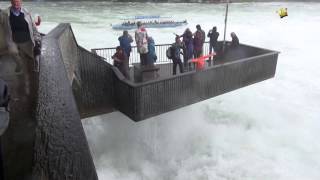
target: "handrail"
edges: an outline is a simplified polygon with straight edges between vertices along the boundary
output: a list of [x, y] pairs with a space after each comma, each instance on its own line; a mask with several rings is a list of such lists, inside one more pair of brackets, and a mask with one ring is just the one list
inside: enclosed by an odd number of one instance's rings
[[[112, 68], [116, 75], [119, 80], [120, 80], [131, 87], [134, 88], [142, 87], [142, 86], [154, 84], [162, 81], [165, 80], [175, 79], [180, 77], [181, 76], [187, 76], [198, 72], [200, 72], [195, 70], [187, 72], [173, 76], [164, 77], [160, 77], [156, 79], [150, 80], [146, 82], [133, 82], [124, 78], [122, 74], [118, 69], [114, 67]], [[243, 58], [236, 61], [227, 62], [222, 64], [218, 64], [214, 66], [208, 67], [207, 68], [202, 70], [203, 71], [208, 71], [212, 69], [218, 68], [223, 66], [227, 66], [241, 62], [255, 60], [255, 59], [264, 57], [277, 54], [279, 53], [275, 51], [276, 52], [271, 52], [266, 54], [254, 56], [246, 58]]]

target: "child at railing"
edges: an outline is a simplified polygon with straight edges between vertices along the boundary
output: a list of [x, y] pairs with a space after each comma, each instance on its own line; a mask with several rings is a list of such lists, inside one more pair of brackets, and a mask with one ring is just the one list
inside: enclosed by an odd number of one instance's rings
[[128, 79], [130, 79], [129, 72], [129, 66], [128, 57], [123, 49], [119, 46], [117, 47], [116, 48], [116, 52], [112, 57], [113, 61], [114, 59], [113, 65], [118, 68], [123, 75]]

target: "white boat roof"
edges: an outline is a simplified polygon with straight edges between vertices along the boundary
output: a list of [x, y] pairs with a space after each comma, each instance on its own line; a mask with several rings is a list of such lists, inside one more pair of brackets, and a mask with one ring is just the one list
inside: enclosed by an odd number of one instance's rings
[[121, 19], [124, 20], [136, 20], [151, 19], [164, 19], [173, 18], [171, 17], [165, 17], [157, 15], [153, 15], [149, 16], [135, 16], [131, 18]]

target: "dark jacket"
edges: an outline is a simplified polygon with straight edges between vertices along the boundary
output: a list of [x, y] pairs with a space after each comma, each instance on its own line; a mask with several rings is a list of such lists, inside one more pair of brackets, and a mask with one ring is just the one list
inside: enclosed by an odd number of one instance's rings
[[232, 38], [231, 47], [237, 47], [239, 44], [239, 40], [237, 36], [235, 34]]
[[180, 43], [173, 43], [171, 47], [171, 51], [173, 52], [171, 52], [173, 56], [172, 55], [172, 59], [174, 62], [182, 59], [180, 57], [181, 51], [181, 50], [183, 47], [184, 46]]
[[205, 32], [202, 30], [197, 30], [194, 35], [194, 41], [193, 39], [194, 45], [194, 49], [195, 51], [199, 51], [202, 50], [203, 45], [205, 41]]
[[130, 36], [120, 36], [118, 39], [120, 43], [120, 47], [122, 47], [126, 53], [128, 57], [129, 55], [130, 57], [131, 49], [132, 49], [131, 44], [133, 41], [132, 37]]
[[217, 44], [217, 40], [219, 36], [219, 33], [215, 31], [211, 31], [213, 30], [209, 31], [207, 37], [210, 38], [210, 44], [212, 45], [216, 45]]

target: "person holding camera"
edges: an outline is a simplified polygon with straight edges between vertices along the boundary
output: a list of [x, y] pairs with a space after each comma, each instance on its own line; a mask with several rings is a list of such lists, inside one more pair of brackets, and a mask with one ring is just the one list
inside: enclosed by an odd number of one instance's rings
[[[219, 34], [217, 31], [217, 29], [215, 25], [208, 33], [207, 36], [210, 40], [209, 45], [209, 54], [213, 53], [212, 52], [212, 51], [215, 52], [217, 51], [217, 45]], [[211, 57], [208, 59], [211, 60]]]

